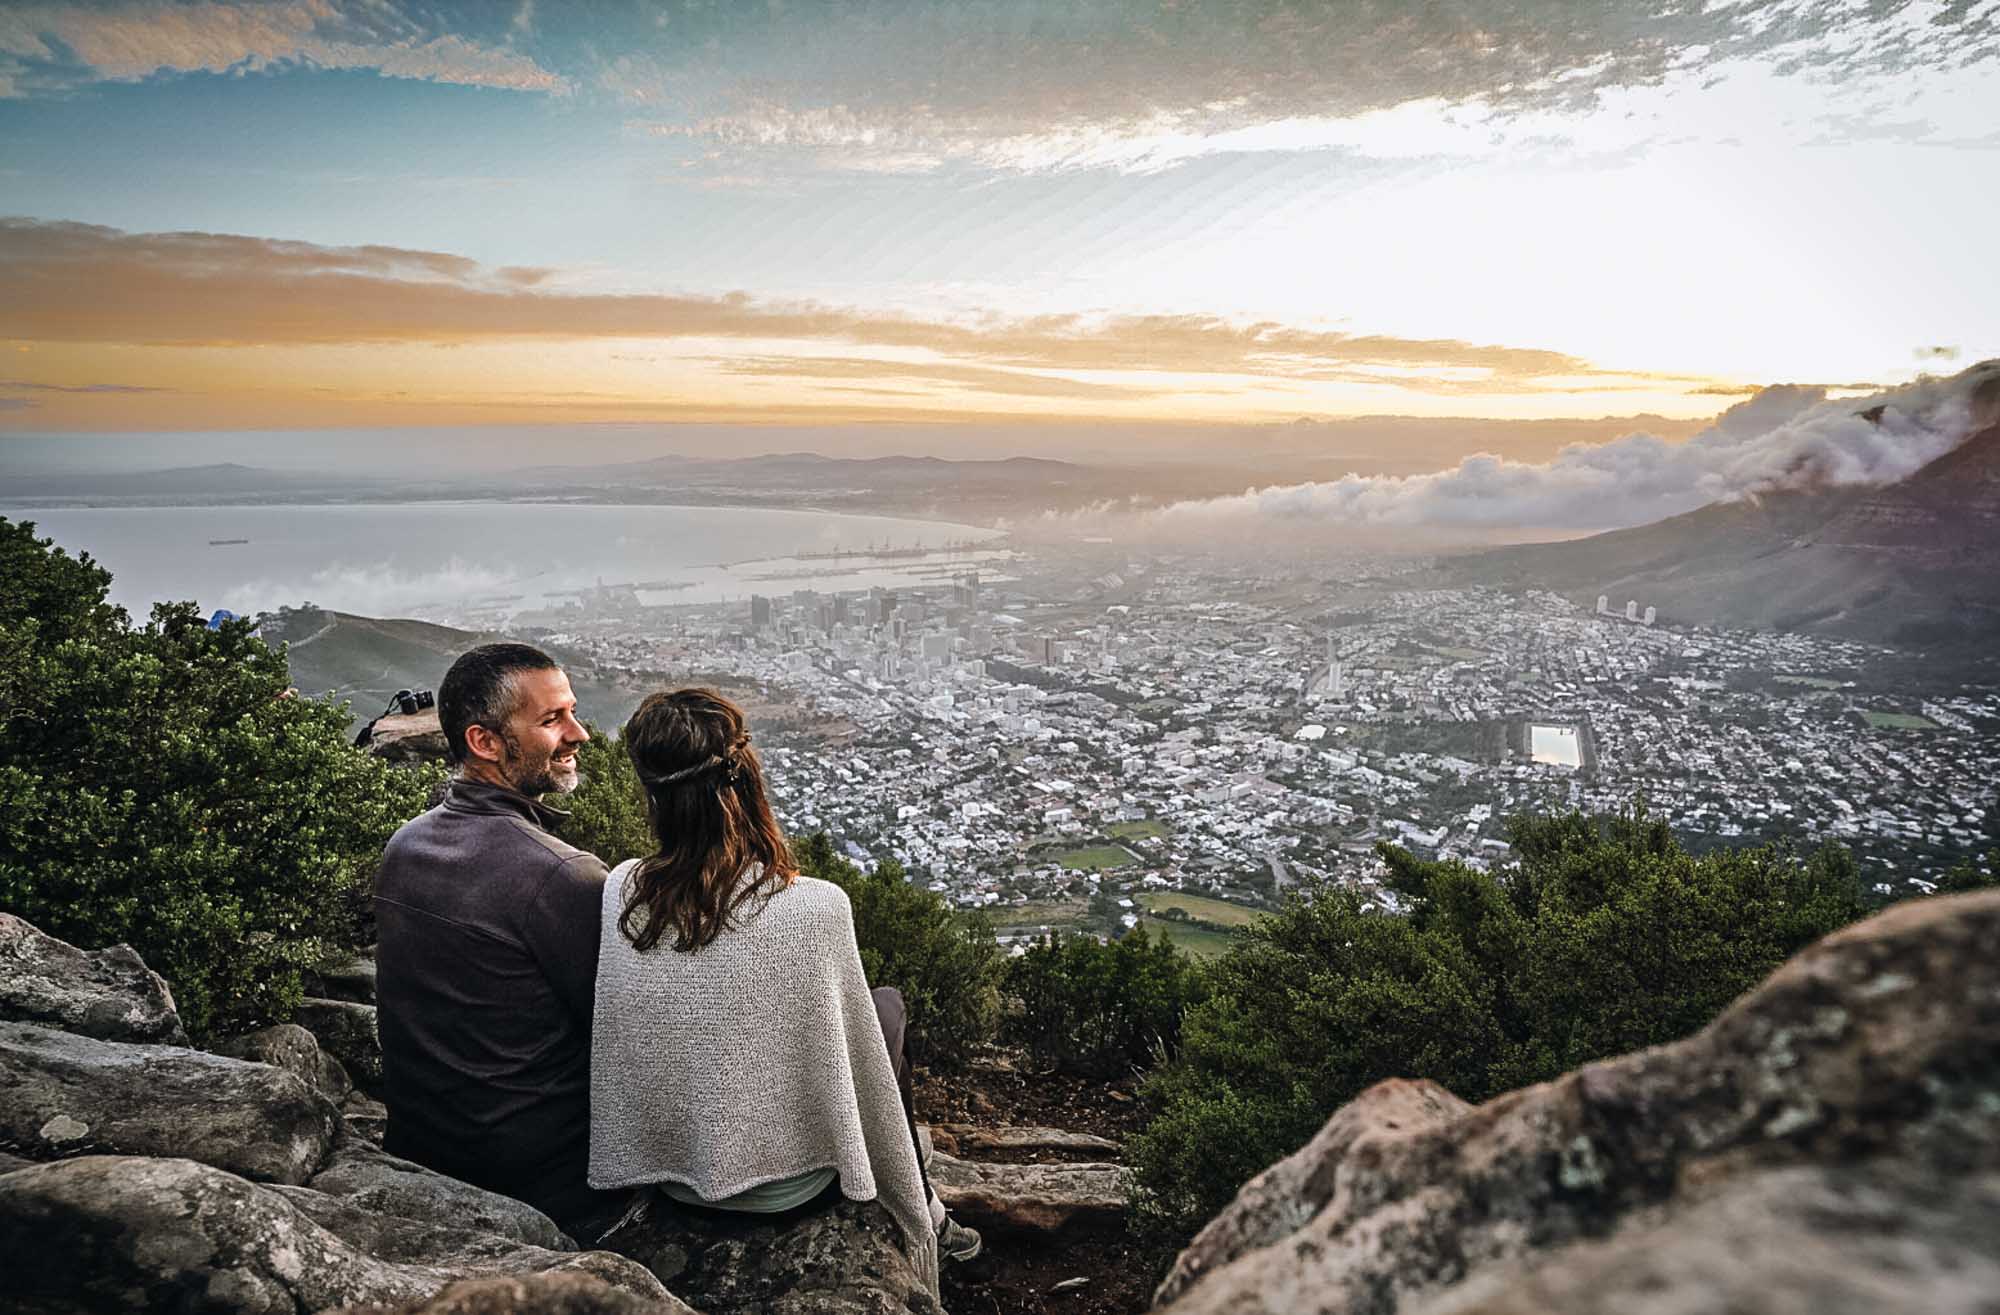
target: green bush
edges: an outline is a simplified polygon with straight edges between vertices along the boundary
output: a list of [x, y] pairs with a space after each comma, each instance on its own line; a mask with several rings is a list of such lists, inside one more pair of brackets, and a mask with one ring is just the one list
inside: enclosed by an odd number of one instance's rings
[[988, 921], [981, 915], [956, 912], [938, 894], [907, 881], [900, 863], [885, 859], [866, 875], [837, 854], [825, 832], [793, 842], [802, 872], [834, 882], [845, 890], [853, 907], [856, 935], [870, 985], [897, 987], [904, 996], [909, 1018], [909, 1047], [912, 1057], [941, 1068], [959, 1068], [977, 1046], [993, 1039], [998, 1018], [999, 984], [1005, 961]]
[[1662, 821], [1637, 812], [1613, 818], [1519, 818], [1510, 828], [1516, 863], [1491, 875], [1453, 861], [1429, 862], [1384, 845], [1391, 885], [1410, 906], [1406, 917], [1372, 912], [1349, 890], [1319, 889], [1241, 932], [1233, 949], [1209, 966], [1209, 997], [1190, 1009], [1183, 1026], [1181, 1056], [1157, 1073], [1144, 1092], [1152, 1118], [1131, 1147], [1142, 1216], [1163, 1232], [1184, 1233], [1214, 1215], [1247, 1178], [1305, 1143], [1334, 1111], [1375, 1081], [1394, 1076], [1429, 1078], [1475, 1103], [1600, 1058], [1679, 1038], [1696, 1030], [1798, 949], [1866, 912], [1850, 858], [1830, 848], [1802, 861], [1782, 846], [1688, 855]]
[[170, 983], [185, 1024], [198, 1039], [286, 1017], [301, 996], [301, 974], [354, 942], [354, 894], [368, 882], [389, 833], [422, 808], [431, 778], [392, 767], [348, 747], [345, 709], [291, 693], [284, 654], [254, 637], [244, 621], [209, 630], [190, 603], [155, 607], [149, 624], [136, 628], [105, 599], [110, 577], [86, 555], [75, 558], [34, 537], [32, 525], [0, 519], [0, 907], [86, 948], [127, 941]]
[[1183, 1013], [1200, 994], [1200, 973], [1164, 934], [1153, 939], [1142, 927], [1109, 944], [1088, 936], [1048, 936], [1008, 964], [1004, 988], [1022, 1001], [1022, 1013], [1006, 1029], [1040, 1062], [1083, 1076], [1108, 1077], [1151, 1065], [1178, 1049]]
[[629, 859], [651, 855], [658, 847], [647, 819], [644, 791], [628, 754], [615, 739], [587, 724], [592, 737], [578, 749], [579, 787], [566, 796], [551, 796], [549, 802], [569, 815], [558, 829], [563, 840], [600, 858], [610, 868]]

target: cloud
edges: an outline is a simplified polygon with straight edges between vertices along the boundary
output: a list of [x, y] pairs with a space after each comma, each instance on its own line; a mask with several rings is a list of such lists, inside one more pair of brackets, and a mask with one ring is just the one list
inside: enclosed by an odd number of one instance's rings
[[[215, 346], [618, 338], [813, 341], [928, 352], [953, 360], [924, 374], [915, 366], [882, 363], [871, 371], [994, 391], [1061, 396], [1108, 396], [1111, 385], [1014, 374], [1038, 370], [1231, 375], [1304, 381], [1336, 379], [1439, 392], [1556, 391], [1671, 378], [1607, 371], [1573, 355], [1539, 348], [1366, 334], [1264, 321], [1246, 323], [1208, 315], [1093, 316], [1067, 315], [951, 321], [812, 304], [759, 301], [741, 293], [717, 297], [565, 292], [547, 270], [487, 269], [457, 255], [377, 246], [347, 247], [208, 233], [133, 234], [91, 225], [0, 218], [0, 337], [27, 341]], [[745, 373], [797, 370], [766, 358], [743, 367]], [[816, 366], [853, 375], [852, 363]]]
[[[711, 358], [709, 363], [726, 373], [741, 376], [820, 380], [847, 379], [933, 383], [986, 394], [1082, 399], [1141, 398], [1158, 396], [1169, 390], [1100, 383], [1011, 370], [933, 362], [915, 362], [869, 358], [797, 356], [754, 356], [748, 357]], [[882, 391], [876, 389], [858, 390], [848, 385], [842, 391]]]
[[1238, 496], [1184, 501], [1142, 514], [1145, 521], [1163, 527], [1209, 529], [1245, 524], [1268, 530], [1282, 522], [1468, 530], [1601, 530], [1645, 523], [1714, 503], [1786, 490], [1886, 485], [1902, 479], [1958, 446], [1987, 418], [1974, 415], [1974, 394], [2000, 381], [2000, 361], [1988, 361], [1953, 376], [1886, 391], [1865, 402], [1828, 400], [1824, 388], [1790, 385], [1771, 386], [1724, 412], [1713, 425], [1681, 444], [1638, 432], [1601, 444], [1571, 444], [1546, 463], [1526, 463], [1480, 452], [1448, 470], [1404, 477], [1366, 476], [1250, 490]]
[[32, 4], [0, 10], [0, 77], [19, 95], [31, 84], [56, 89], [79, 80], [137, 81], [162, 73], [255, 71], [288, 66], [373, 70], [387, 77], [545, 93], [568, 93], [571, 83], [516, 51], [485, 46], [461, 34], [430, 29], [384, 3], [341, 3], [336, 0], [269, 0], [259, 3], [166, 3], [135, 1], [107, 6]]
[[62, 393], [67, 394], [148, 394], [173, 391], [158, 387], [101, 383], [94, 383], [82, 385], [61, 385], [19, 380], [0, 380], [0, 390]]
[[[1757, 83], [1750, 101], [1769, 107], [1771, 81], [1833, 88], [1797, 126], [1799, 140], [1933, 136], [1931, 101], [1914, 110], [1907, 102], [1912, 73], [1934, 79], [2000, 55], [1992, 8], [1973, 3], [1873, 4], [1855, 0], [1746, 0], [1715, 4], [1576, 4], [1566, 0], [1367, 0], [1312, 6], [1277, 0], [992, 0], [859, 0], [802, 14], [792, 7], [743, 5], [675, 16], [668, 46], [637, 41], [598, 67], [595, 84], [646, 114], [650, 130], [744, 155], [799, 159], [814, 167], [901, 173], [954, 167], [1038, 174], [1091, 168], [1154, 173], [1209, 155], [1334, 150], [1375, 158], [1516, 154], [1549, 143], [1576, 150], [1622, 149], [1645, 137], [1686, 135], [1686, 104], [1726, 77]], [[1741, 116], [1726, 115], [1703, 131], [1741, 131]], [[1673, 92], [1671, 104], [1631, 93]]]

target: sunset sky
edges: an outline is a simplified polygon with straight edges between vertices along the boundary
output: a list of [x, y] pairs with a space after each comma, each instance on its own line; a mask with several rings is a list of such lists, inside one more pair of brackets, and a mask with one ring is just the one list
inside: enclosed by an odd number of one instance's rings
[[1085, 0], [434, 4], [379, 0], [41, 5], [0, 6], [0, 371], [0, 444], [79, 431], [293, 430], [652, 422], [669, 451], [676, 421], [810, 427], [862, 422], [1238, 425], [1369, 414], [1502, 419], [1713, 415], [1759, 386], [1785, 382], [1869, 391], [2000, 354], [2000, 268], [1991, 243], [2000, 186], [2000, 0], [1600, 4], [1531, 0], [1284, 4], [1261, 0]]

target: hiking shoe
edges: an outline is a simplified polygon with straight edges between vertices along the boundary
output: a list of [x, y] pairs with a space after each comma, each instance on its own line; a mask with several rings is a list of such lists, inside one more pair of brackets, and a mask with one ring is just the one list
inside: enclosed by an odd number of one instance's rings
[[978, 1231], [960, 1224], [948, 1217], [937, 1233], [940, 1259], [948, 1262], [961, 1263], [970, 1261], [979, 1255], [983, 1245], [981, 1236]]

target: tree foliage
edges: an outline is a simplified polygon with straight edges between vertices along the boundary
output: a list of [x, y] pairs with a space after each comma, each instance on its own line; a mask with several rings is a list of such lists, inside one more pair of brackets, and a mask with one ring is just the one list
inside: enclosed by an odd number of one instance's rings
[[169, 981], [184, 1020], [197, 1038], [285, 1017], [301, 996], [301, 974], [354, 940], [353, 895], [369, 878], [388, 834], [422, 808], [430, 780], [351, 750], [344, 707], [292, 694], [283, 651], [266, 646], [241, 620], [210, 630], [191, 604], [160, 605], [142, 627], [105, 601], [111, 576], [85, 555], [74, 558], [33, 535], [33, 525], [0, 519], [0, 906], [65, 939], [91, 947], [127, 941]]
[[1718, 851], [1697, 857], [1682, 850], [1664, 821], [1637, 810], [1617, 817], [1518, 817], [1509, 830], [1516, 863], [1492, 874], [1382, 846], [1391, 886], [1410, 907], [1406, 917], [1374, 912], [1351, 890], [1321, 889], [1243, 931], [1234, 947], [1210, 967], [1210, 995], [1187, 1013], [1180, 1058], [1157, 1073], [1145, 1092], [1152, 1119], [1133, 1147], [1142, 1211], [1165, 1231], [1185, 1231], [1212, 1216], [1249, 1177], [1307, 1141], [1331, 1113], [1372, 1083], [1393, 1076], [1430, 1078], [1472, 1102], [1553, 1077], [1588, 1061], [1679, 1038], [1700, 1028], [1796, 950], [1867, 911], [1851, 858], [1833, 847], [1802, 859], [1783, 847]]
[[559, 829], [563, 840], [600, 858], [610, 868], [627, 860], [653, 854], [659, 848], [648, 821], [644, 791], [629, 755], [620, 743], [587, 723], [591, 738], [578, 749], [579, 787], [565, 796], [551, 796], [550, 802], [569, 815]]
[[1004, 987], [1023, 1002], [1021, 1013], [1006, 1028], [1040, 1062], [1084, 1076], [1106, 1077], [1149, 1066], [1178, 1049], [1183, 1014], [1201, 993], [1200, 976], [1193, 962], [1178, 951], [1164, 934], [1150, 938], [1143, 926], [1108, 944], [1091, 937], [1051, 935], [1008, 963]]
[[802, 872], [839, 884], [850, 898], [864, 969], [872, 986], [894, 986], [903, 994], [908, 1011], [911, 1054], [937, 1067], [959, 1067], [977, 1046], [995, 1035], [1004, 958], [985, 917], [952, 910], [939, 894], [909, 882], [899, 862], [883, 860], [867, 874], [839, 855], [823, 831], [793, 842]]

